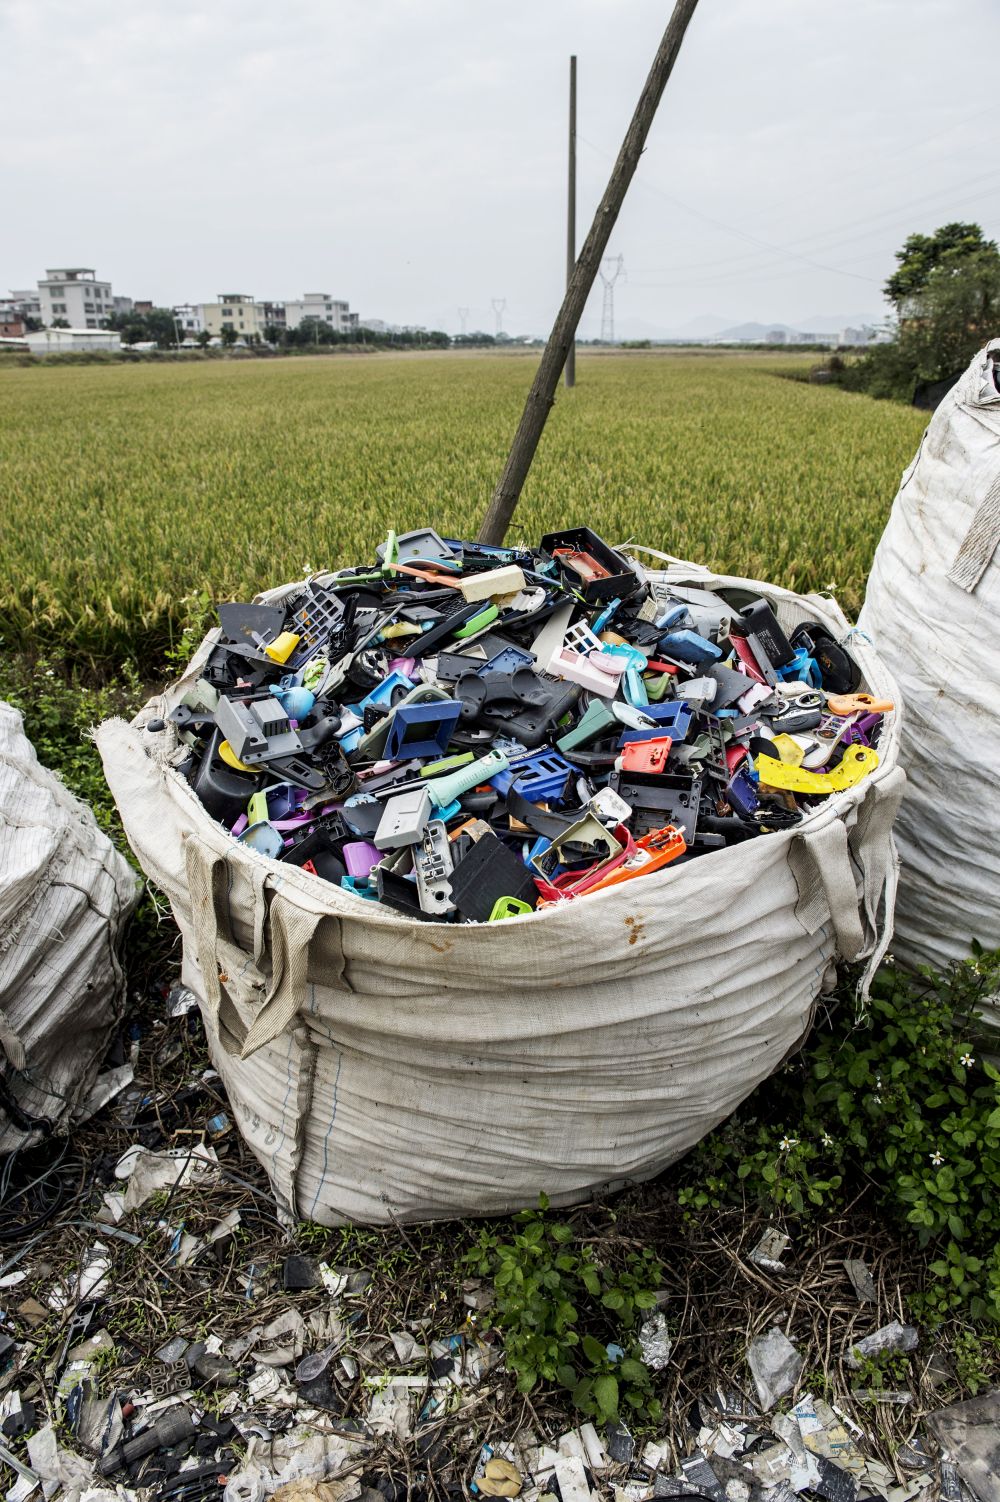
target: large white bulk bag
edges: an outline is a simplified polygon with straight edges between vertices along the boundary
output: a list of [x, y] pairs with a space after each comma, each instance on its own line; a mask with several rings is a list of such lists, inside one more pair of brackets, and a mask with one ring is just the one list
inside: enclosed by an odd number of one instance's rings
[[[181, 682], [149, 703], [132, 724], [109, 720], [98, 731], [98, 745], [128, 836], [146, 872], [168, 895], [184, 941], [183, 978], [200, 998], [211, 1050], [242, 1132], [268, 1173], [286, 1213], [330, 1224], [502, 1213], [535, 1202], [540, 1190], [560, 1204], [650, 1176], [677, 1158], [723, 1118], [802, 1041], [835, 958], [878, 960], [888, 938], [896, 869], [890, 829], [905, 779], [897, 767], [898, 719], [889, 715], [879, 744], [880, 766], [858, 786], [832, 797], [793, 830], [765, 836], [541, 912], [481, 926], [416, 922], [240, 845], [209, 815], [172, 763], [181, 759], [173, 726], [151, 733], [142, 726], [165, 715], [194, 682], [217, 633], [212, 632]], [[812, 617], [843, 639], [851, 628], [832, 602], [676, 563], [660, 576], [673, 582], [748, 588], [771, 601], [785, 630]], [[874, 650], [851, 637], [869, 691], [893, 698], [895, 687]]]
[[[31, 1143], [48, 1130], [67, 1131], [94, 1081], [123, 1005], [123, 979], [116, 952], [124, 921], [137, 899], [137, 877], [97, 825], [91, 810], [39, 763], [17, 710], [0, 701], [0, 1058], [4, 1089], [14, 1108], [0, 1106], [0, 1154]], [[17, 1111], [46, 1123], [44, 1128], [17, 1124]]]
[[860, 622], [899, 685], [905, 711], [905, 731], [899, 754], [909, 782], [896, 830], [902, 865], [893, 950], [901, 964], [942, 966], [945, 961], [968, 956], [973, 939], [990, 948], [1000, 946], [1000, 560], [994, 555], [1000, 536], [1000, 393], [997, 376], [1000, 348], [983, 350], [937, 409], [903, 478], [875, 557]]

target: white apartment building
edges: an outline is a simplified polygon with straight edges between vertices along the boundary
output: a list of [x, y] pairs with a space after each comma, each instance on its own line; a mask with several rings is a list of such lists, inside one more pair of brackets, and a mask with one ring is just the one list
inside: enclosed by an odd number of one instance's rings
[[41, 303], [37, 290], [12, 290], [9, 298], [2, 300], [4, 310], [15, 316], [41, 318]]
[[38, 284], [38, 296], [41, 308], [40, 317], [48, 327], [56, 320], [65, 320], [73, 329], [104, 328], [108, 316], [117, 311], [110, 283], [98, 280], [93, 268], [50, 268]]
[[251, 335], [263, 335], [263, 309], [258, 306], [252, 296], [232, 293], [219, 295], [216, 304], [202, 304], [203, 326], [211, 335], [218, 337], [226, 326], [230, 328], [239, 336], [245, 338]]
[[181, 332], [182, 338], [193, 337], [206, 329], [204, 305], [196, 304], [186, 304], [184, 305], [175, 305], [172, 310], [177, 324]]
[[328, 324], [336, 333], [347, 333], [358, 326], [358, 316], [351, 313], [348, 302], [334, 299], [327, 293], [306, 293], [301, 300], [287, 301], [284, 305], [284, 326], [290, 329], [296, 328], [306, 319], [315, 319]]

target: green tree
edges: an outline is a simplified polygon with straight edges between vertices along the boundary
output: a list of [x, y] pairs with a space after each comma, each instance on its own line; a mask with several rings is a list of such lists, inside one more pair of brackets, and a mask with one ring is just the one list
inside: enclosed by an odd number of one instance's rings
[[145, 315], [146, 338], [155, 341], [160, 350], [172, 348], [178, 343], [178, 329], [172, 309], [156, 307]]
[[1000, 327], [1000, 256], [995, 245], [989, 245], [957, 259], [947, 256], [931, 271], [923, 288], [912, 300], [911, 314], [900, 328], [899, 342], [906, 361], [919, 380], [936, 381], [959, 372]]
[[52, 329], [67, 329], [71, 327], [67, 319], [63, 318], [54, 318], [50, 326]]
[[276, 323], [270, 322], [264, 326], [264, 338], [267, 343], [274, 344], [280, 343], [284, 331], [281, 326]]
[[230, 324], [224, 323], [221, 328], [220, 337], [223, 346], [229, 348], [235, 345], [237, 337], [234, 327]]
[[203, 329], [196, 334], [196, 343], [204, 350], [210, 342], [211, 336], [207, 330]]
[[934, 270], [942, 265], [954, 268], [961, 260], [987, 251], [997, 255], [997, 243], [985, 240], [979, 224], [955, 222], [939, 228], [930, 235], [915, 233], [909, 236], [901, 249], [894, 254], [899, 267], [888, 279], [883, 288], [885, 297], [893, 303], [901, 316], [908, 314], [910, 301], [925, 289]]
[[41, 319], [32, 315], [25, 315], [23, 320], [26, 332], [37, 332], [43, 329], [44, 325]]

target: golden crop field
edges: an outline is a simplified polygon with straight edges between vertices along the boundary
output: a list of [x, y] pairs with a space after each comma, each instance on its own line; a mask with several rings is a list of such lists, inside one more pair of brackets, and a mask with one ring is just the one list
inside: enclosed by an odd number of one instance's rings
[[[524, 355], [429, 354], [0, 369], [0, 492], [3, 498], [3, 544], [0, 550], [0, 634], [13, 649], [35, 645], [101, 664], [132, 656], [149, 662], [214, 599], [241, 597], [312, 569], [366, 562], [390, 525], [398, 531], [430, 523], [445, 535], [474, 536], [517, 421], [537, 356]], [[634, 540], [714, 566], [803, 588], [834, 586], [849, 613], [858, 607], [871, 557], [898, 482], [925, 425], [925, 413], [779, 377], [815, 358], [721, 353], [582, 353], [575, 392], [560, 391], [516, 518], [515, 534], [533, 541], [553, 525], [585, 521], [612, 541]]]

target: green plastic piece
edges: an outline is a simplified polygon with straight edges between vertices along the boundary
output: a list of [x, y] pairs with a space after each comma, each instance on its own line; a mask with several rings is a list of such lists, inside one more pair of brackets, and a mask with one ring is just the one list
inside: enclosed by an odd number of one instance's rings
[[468, 764], [475, 759], [473, 751], [454, 754], [422, 767], [419, 773], [420, 777], [432, 777], [455, 769]]
[[556, 744], [559, 749], [568, 752], [595, 740], [620, 723], [606, 703], [599, 699], [593, 699], [577, 725], [566, 734], [558, 739]]
[[499, 614], [499, 607], [494, 604], [490, 604], [454, 632], [454, 636], [458, 639], [467, 638], [477, 633], [497, 618]]
[[654, 674], [644, 675], [643, 682], [650, 702], [657, 702], [665, 699], [671, 684], [671, 674]]
[[398, 547], [397, 534], [392, 528], [388, 532], [382, 564], [382, 575], [392, 572], [391, 566], [398, 561]]
[[489, 918], [490, 922], [499, 921], [510, 917], [532, 912], [530, 904], [522, 900], [511, 897], [499, 897], [494, 905]]

